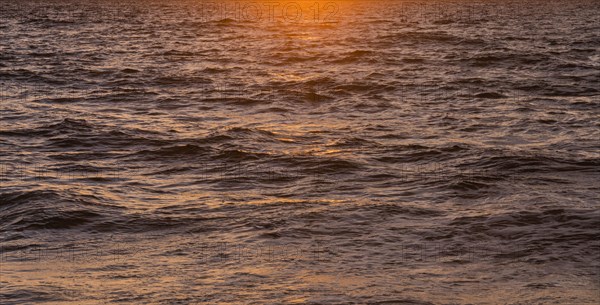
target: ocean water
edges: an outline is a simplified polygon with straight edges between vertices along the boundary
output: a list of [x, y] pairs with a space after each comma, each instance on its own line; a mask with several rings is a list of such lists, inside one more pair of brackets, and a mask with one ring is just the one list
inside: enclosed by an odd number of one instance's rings
[[187, 1], [0, 1], [0, 304], [599, 304], [600, 294], [600, 8], [597, 1]]

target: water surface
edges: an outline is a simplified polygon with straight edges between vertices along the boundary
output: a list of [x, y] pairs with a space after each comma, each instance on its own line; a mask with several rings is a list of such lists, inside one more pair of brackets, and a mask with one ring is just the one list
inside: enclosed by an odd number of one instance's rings
[[300, 2], [299, 8], [281, 0], [272, 10], [262, 2], [221, 2], [219, 8], [205, 2], [167, 1], [112, 2], [108, 1], [1, 1], [0, 24], [0, 195], [0, 303], [249, 304], [298, 303], [321, 304], [596, 304], [600, 298], [599, 256], [600, 76], [600, 9], [596, 1], [451, 1], [440, 2], [364, 1]]

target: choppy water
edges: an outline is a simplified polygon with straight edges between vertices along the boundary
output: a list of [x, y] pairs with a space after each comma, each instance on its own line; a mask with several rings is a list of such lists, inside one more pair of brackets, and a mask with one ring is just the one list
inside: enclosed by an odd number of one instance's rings
[[306, 303], [317, 304], [596, 304], [600, 298], [600, 174], [600, 7], [597, 1], [560, 1], [412, 2], [390, 1], [275, 2], [280, 6], [264, 6], [264, 2], [220, 3], [173, 1], [95, 2], [1, 1], [0, 24], [0, 219], [0, 303], [238, 304]]

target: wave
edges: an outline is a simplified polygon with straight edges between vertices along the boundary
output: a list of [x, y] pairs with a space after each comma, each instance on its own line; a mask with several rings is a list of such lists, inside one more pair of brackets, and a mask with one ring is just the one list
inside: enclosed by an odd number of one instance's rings
[[34, 190], [28, 191], [5, 192], [0, 195], [0, 215], [4, 221], [0, 226], [3, 231], [15, 231], [49, 229], [68, 229], [82, 226], [93, 223], [96, 219], [100, 218], [104, 215], [109, 215], [110, 210], [115, 210], [108, 205], [102, 204], [100, 198], [91, 195], [81, 196], [63, 191], [47, 190]]

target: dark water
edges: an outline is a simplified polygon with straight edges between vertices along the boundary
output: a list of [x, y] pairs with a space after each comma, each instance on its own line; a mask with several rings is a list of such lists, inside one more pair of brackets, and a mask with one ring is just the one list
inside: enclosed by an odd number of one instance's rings
[[359, 0], [340, 2], [276, 2], [272, 10], [262, 2], [221, 2], [219, 8], [207, 2], [164, 1], [104, 2], [1, 1], [0, 22], [0, 230], [0, 304], [52, 303], [91, 304], [268, 304], [279, 303], [342, 304], [597, 304], [600, 299], [600, 50], [600, 6], [597, 1], [384, 2]]

